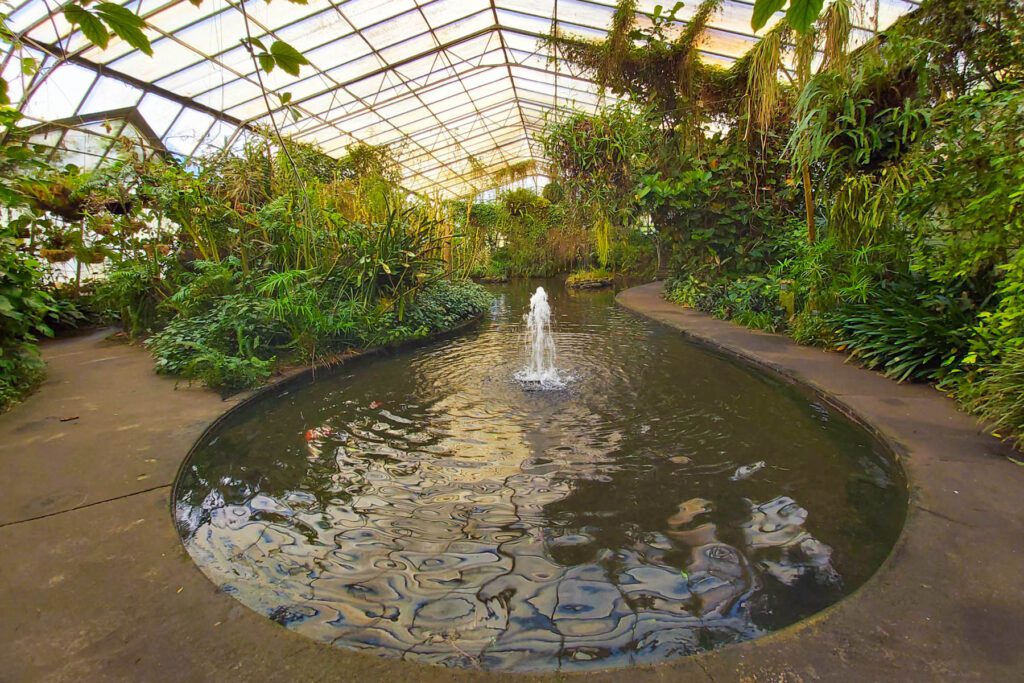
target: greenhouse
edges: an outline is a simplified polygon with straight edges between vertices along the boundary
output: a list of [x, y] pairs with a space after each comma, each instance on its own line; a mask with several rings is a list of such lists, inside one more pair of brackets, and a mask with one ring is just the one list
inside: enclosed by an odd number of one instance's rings
[[0, 678], [21, 681], [393, 680], [636, 679], [694, 681], [1019, 680], [1023, 675], [1024, 594], [1015, 583], [1024, 524], [1017, 500], [1024, 478], [1024, 11], [1021, 0], [257, 0], [6, 0], [0, 8], [0, 549]]

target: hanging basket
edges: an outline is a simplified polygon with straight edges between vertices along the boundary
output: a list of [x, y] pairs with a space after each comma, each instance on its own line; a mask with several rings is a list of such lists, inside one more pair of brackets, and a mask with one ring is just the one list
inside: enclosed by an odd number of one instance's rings
[[88, 227], [93, 233], [106, 237], [112, 233], [113, 229], [113, 220], [107, 216], [95, 217], [89, 222]]
[[144, 221], [137, 219], [133, 220], [123, 221], [120, 226], [119, 231], [127, 235], [135, 234], [145, 229], [147, 225]]
[[114, 215], [126, 216], [131, 213], [134, 205], [131, 200], [126, 200], [124, 201], [115, 199], [109, 201], [104, 204], [103, 208], [110, 213]]
[[167, 244], [144, 244], [143, 248], [146, 254], [151, 257], [155, 254], [159, 254], [165, 256], [169, 254], [171, 250], [171, 246]]
[[74, 256], [74, 251], [71, 249], [45, 249], [40, 249], [39, 254], [42, 258], [51, 263], [60, 263], [70, 261]]
[[93, 265], [101, 263], [106, 260], [107, 256], [102, 250], [96, 249], [88, 249], [77, 255], [78, 259], [81, 263]]

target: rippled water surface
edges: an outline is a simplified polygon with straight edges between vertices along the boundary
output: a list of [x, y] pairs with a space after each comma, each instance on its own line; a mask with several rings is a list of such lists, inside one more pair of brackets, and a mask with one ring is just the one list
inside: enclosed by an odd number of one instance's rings
[[564, 391], [524, 391], [511, 377], [525, 362], [522, 322], [535, 281], [497, 287], [490, 317], [470, 332], [425, 347], [353, 363], [328, 378], [272, 396], [234, 414], [199, 446], [177, 485], [175, 505], [180, 533], [190, 554], [213, 582], [248, 606], [289, 628], [320, 641], [423, 662], [508, 670], [580, 669], [655, 662], [760, 635], [798, 620], [834, 602], [866, 580], [886, 556], [902, 525], [906, 490], [899, 471], [867, 433], [804, 392], [685, 342], [680, 334], [618, 309], [610, 292], [570, 294], [556, 281], [543, 282], [551, 297], [559, 365], [575, 378]]

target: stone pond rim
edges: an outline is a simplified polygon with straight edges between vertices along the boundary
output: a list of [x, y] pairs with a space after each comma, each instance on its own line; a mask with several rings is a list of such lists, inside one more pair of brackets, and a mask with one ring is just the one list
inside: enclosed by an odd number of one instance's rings
[[[757, 639], [629, 671], [642, 679], [705, 680], [868, 680], [897, 676], [902, 680], [936, 680], [967, 677], [980, 679], [1024, 673], [1024, 664], [1014, 635], [1024, 628], [1024, 594], [1008, 577], [1007, 567], [1019, 566], [1024, 538], [1024, 520], [1013, 502], [1024, 484], [1024, 472], [1007, 461], [1011, 448], [980, 432], [973, 419], [957, 410], [952, 401], [927, 386], [897, 384], [877, 374], [845, 363], [842, 356], [795, 344], [785, 337], [752, 331], [671, 304], [663, 299], [661, 282], [623, 290], [616, 299], [621, 306], [678, 330], [692, 340], [810, 388], [865, 427], [895, 451], [909, 483], [910, 497], [904, 528], [888, 559], [868, 582], [846, 598], [808, 618]], [[415, 678], [426, 680], [506, 679], [510, 674], [443, 669], [374, 657], [373, 670], [421, 674]], [[615, 680], [622, 670], [606, 670], [584, 675]], [[308, 369], [281, 380], [289, 383], [310, 375]], [[360, 654], [338, 650], [335, 656], [363, 658]], [[235, 406], [209, 426], [211, 431]], [[279, 383], [263, 389], [259, 394], [281, 387]]]
[[[570, 320], [575, 320], [573, 311], [576, 311], [575, 315], [578, 316], [580, 315], [577, 309], [579, 309], [581, 305], [584, 310], [588, 310], [592, 307], [597, 307], [596, 310], [607, 311], [612, 314], [611, 320], [617, 320], [621, 322], [615, 324], [616, 327], [625, 324], [627, 329], [632, 329], [633, 326], [641, 327], [646, 330], [656, 333], [656, 337], [663, 340], [671, 340], [671, 347], [662, 348], [656, 344], [653, 348], [656, 349], [662, 349], [657, 351], [651, 351], [657, 356], [665, 358], [658, 366], [659, 372], [663, 372], [670, 376], [676, 374], [674, 368], [685, 367], [688, 362], [685, 355], [682, 357], [677, 357], [668, 352], [670, 348], [677, 348], [690, 349], [686, 353], [695, 358], [699, 363], [704, 364], [713, 360], [713, 364], [724, 364], [723, 367], [732, 367], [743, 376], [748, 376], [752, 378], [756, 378], [760, 376], [762, 380], [752, 379], [757, 387], [761, 387], [763, 381], [770, 378], [765, 376], [763, 372], [756, 371], [752, 372], [749, 367], [742, 370], [740, 368], [741, 364], [735, 362], [730, 359], [724, 359], [721, 354], [716, 354], [712, 353], [709, 358], [706, 351], [702, 351], [698, 345], [694, 345], [686, 342], [676, 333], [669, 328], [660, 325], [656, 325], [648, 321], [641, 322], [640, 319], [633, 316], [627, 311], [621, 308], [620, 307], [616, 313], [616, 307], [613, 302], [613, 298], [609, 293], [598, 297], [586, 296], [588, 297], [579, 298], [568, 296], [564, 303], [568, 306], [564, 311], [566, 319], [565, 323], [571, 327], [566, 330], [575, 330], [571, 326]], [[290, 597], [285, 597], [284, 594], [278, 595], [275, 591], [274, 595], [274, 599], [269, 601], [261, 601], [257, 599], [255, 600], [251, 599], [253, 595], [259, 595], [258, 591], [264, 590], [258, 587], [250, 585], [243, 589], [239, 589], [232, 578], [234, 575], [233, 571], [222, 565], [218, 569], [216, 560], [211, 565], [207, 564], [211, 557], [218, 556], [225, 557], [221, 553], [214, 552], [212, 556], [204, 558], [202, 551], [198, 556], [193, 551], [194, 547], [191, 543], [191, 534], [183, 534], [183, 538], [186, 542], [186, 549], [189, 551], [193, 558], [207, 576], [209, 576], [214, 586], [228, 586], [227, 590], [236, 596], [240, 595], [243, 593], [251, 597], [248, 600], [243, 598], [238, 598], [242, 603], [252, 608], [259, 614], [266, 618], [268, 613], [271, 613], [271, 618], [278, 621], [282, 621], [280, 615], [291, 614], [279, 610], [285, 609], [279, 605], [292, 605], [296, 606], [297, 610], [294, 614], [305, 614], [308, 616], [317, 618], [312, 619], [311, 623], [315, 624], [324, 622], [324, 618], [315, 616], [321, 613], [315, 605], [311, 604], [307, 607], [300, 595], [290, 595]], [[180, 516], [181, 514], [185, 514], [186, 516], [191, 518], [190, 514], [186, 512], [182, 513], [189, 505], [194, 506], [198, 504], [198, 501], [203, 500], [208, 492], [207, 490], [201, 487], [206, 486], [205, 482], [214, 482], [220, 479], [220, 475], [226, 474], [226, 470], [222, 469], [216, 474], [209, 470], [207, 465], [204, 465], [204, 462], [209, 463], [211, 461], [208, 457], [209, 450], [200, 448], [197, 452], [197, 449], [193, 449], [193, 457], [190, 458], [189, 464], [186, 469], [187, 475], [185, 475], [183, 479], [178, 480], [174, 496], [175, 503], [178, 503], [186, 500], [186, 498], [192, 502], [184, 502], [185, 507], [177, 507], [176, 510], [179, 515], [178, 519], [180, 521], [185, 518]], [[866, 546], [863, 548], [864, 552], [859, 553], [855, 550], [858, 546], [855, 540], [853, 546], [845, 546], [840, 540], [840, 553], [844, 554], [848, 557], [873, 557], [873, 559], [867, 560], [863, 560], [862, 566], [868, 570], [867, 573], [861, 572], [857, 573], [856, 571], [849, 576], [849, 584], [845, 591], [847, 592], [853, 590], [853, 588], [860, 585], [864, 581], [865, 577], [870, 576], [884, 557], [886, 557], [893, 541], [897, 535], [902, 524], [905, 500], [906, 502], [905, 486], [900, 483], [896, 485], [896, 497], [900, 499], [899, 507], [900, 509], [898, 518], [892, 518], [895, 525], [890, 524], [888, 529], [884, 531], [879, 530], [878, 537], [875, 541], [871, 541], [876, 548], [881, 548], [882, 552], [880, 555], [876, 550], [869, 550]], [[605, 339], [602, 333], [607, 331], [602, 329], [600, 332], [592, 335], [593, 339], [590, 343], [595, 345], [594, 351], [598, 355], [593, 356], [579, 348], [575, 346], [567, 340], [567, 350], [574, 351], [568, 355], [571, 357], [575, 354], [583, 353], [584, 357], [590, 358], [592, 363], [594, 358], [599, 357], [601, 353], [598, 349], [603, 348], [605, 353], [610, 354], [603, 358], [599, 363], [601, 367], [608, 367], [613, 368], [610, 376], [613, 377], [618, 374], [613, 369], [618, 367], [616, 358], [631, 357], [631, 355], [628, 350], [632, 338], [629, 334], [621, 335], [612, 334]], [[301, 404], [301, 400], [296, 392], [290, 392], [291, 395], [285, 399], [285, 403], [293, 407], [285, 409], [288, 415], [279, 415], [275, 413], [264, 415], [258, 409], [255, 413], [262, 416], [256, 420], [260, 424], [278, 424], [289, 425], [282, 428], [290, 435], [295, 430], [305, 429], [305, 426], [299, 427], [289, 421], [289, 415], [295, 414], [295, 419], [300, 419], [304, 423], [307, 418], [312, 419], [314, 423], [323, 422], [324, 417], [322, 414], [318, 417], [310, 417], [316, 414], [316, 409], [311, 406], [307, 400], [307, 404]], [[254, 431], [250, 431], [250, 429], [245, 427], [239, 428], [240, 423], [236, 421], [232, 421], [233, 427], [229, 427], [227, 431], [222, 431], [219, 427], [215, 434], [210, 434], [201, 441], [209, 441], [208, 446], [212, 446], [213, 443], [220, 442], [224, 442], [224, 440], [231, 441], [235, 441], [235, 443], [234, 447], [228, 449], [231, 453], [238, 454], [239, 443], [246, 443], [251, 438], [259, 438], [263, 444], [263, 438], [269, 437], [273, 428], [267, 428], [271, 431], [264, 431], [263, 428], [254, 423], [249, 425]], [[371, 389], [363, 394], [363, 392], [357, 388], [355, 394], [348, 398], [354, 398], [359, 396], [356, 401], [358, 403], [365, 403], [370, 402], [370, 399], [379, 397], [376, 392], [380, 392], [385, 391], [384, 387], [391, 386], [385, 378], [384, 380], [376, 374], [371, 371], [371, 376], [374, 377], [370, 385]], [[276, 462], [275, 458], [272, 454], [275, 448], [271, 447], [271, 448], [262, 450], [258, 449], [254, 452], [253, 471], [256, 472], [265, 471], [269, 467], [274, 467]], [[854, 439], [849, 443], [861, 443], [859, 439], [868, 439], [868, 442], [874, 444], [872, 447], [877, 457], [881, 459], [878, 461], [885, 460], [891, 463], [893, 460], [890, 453], [875, 439], [871, 438], [870, 432], [865, 432], [859, 429], [855, 430], [860, 433], [860, 437], [850, 437]], [[304, 628], [296, 627], [295, 631], [306, 636], [311, 636], [314, 634], [318, 634], [312, 637], [323, 642], [332, 643], [336, 644], [344, 642], [345, 638], [340, 635], [332, 639], [332, 635], [324, 632], [317, 633], [317, 628], [314, 624], [312, 633], [308, 629], [304, 631]], [[498, 335], [506, 341], [502, 342], [508, 346], [505, 350], [503, 357], [517, 357], [515, 353], [519, 346], [515, 341], [509, 341], [509, 335], [505, 334]], [[751, 444], [756, 444], [759, 442], [755, 434], [749, 434], [745, 437], [738, 437], [740, 445], [744, 445], [748, 448], [753, 448], [755, 453], [757, 451], [757, 446]], [[266, 490], [273, 500], [274, 497], [279, 497], [285, 489], [275, 485], [270, 479], [268, 479], [262, 483], [266, 483], [268, 487]], [[759, 397], [757, 401], [766, 401], [765, 405], [770, 405], [775, 402], [771, 390], [766, 395], [762, 396], [757, 388], [753, 387], [750, 387], [753, 392], [753, 395]], [[529, 297], [531, 292], [532, 292], [536, 283], [524, 283], [519, 285], [515, 291], [524, 297]], [[771, 621], [774, 622], [770, 628], [774, 630], [782, 627], [782, 624], [793, 623], [794, 617], [789, 617], [781, 616], [777, 619], [773, 617]], [[620, 651], [620, 655], [616, 655], [617, 661], [613, 664], [609, 660], [609, 664], [619, 668], [626, 664], [625, 658], [622, 654], [628, 655], [632, 648], [632, 645]], [[652, 418], [650, 418], [656, 420], [661, 419], [667, 419], [671, 420], [680, 413], [676, 412], [664, 413], [664, 410], [660, 413], [656, 412], [652, 413]], [[674, 380], [669, 380], [662, 389], [671, 393], [678, 393], [681, 395], [689, 395], [687, 391], [679, 392], [673, 387], [677, 387]], [[816, 502], [817, 507], [811, 504], [810, 509], [817, 509], [823, 511], [827, 510], [829, 502], [827, 497], [823, 499], [819, 497]], [[515, 361], [511, 361], [507, 367], [505, 365], [499, 364], [498, 374], [503, 377], [507, 374], [510, 374]], [[494, 661], [495, 657], [488, 657], [488, 662], [487, 666], [489, 670], [506, 670], [502, 664], [498, 664]], [[737, 386], [741, 386], [745, 387], [748, 385], [741, 383], [730, 388], [727, 384], [723, 387], [724, 393], [722, 395], [723, 399], [731, 393], [735, 391]], [[781, 447], [784, 451], [787, 445], [791, 446], [794, 442], [789, 441], [787, 438], [783, 437], [783, 442], [777, 443], [771, 439], [767, 439], [774, 444], [774, 447]], [[464, 342], [461, 338], [453, 341], [449, 341], [443, 348], [451, 349], [457, 347], [462, 348], [460, 345]], [[749, 404], [750, 399], [748, 398], [746, 404], [742, 400], [737, 405], [747, 405], [755, 414], [760, 412], [759, 404]], [[834, 481], [828, 480], [828, 485], [823, 488], [821, 488], [827, 480], [820, 480], [817, 487], [820, 490], [833, 490]], [[223, 451], [219, 457], [227, 457], [229, 461], [234, 461], [239, 464], [242, 461], [238, 460], [236, 455], [230, 455]], [[390, 359], [390, 358], [383, 361], [385, 367], [395, 363], [401, 364], [402, 360], [398, 358]], [[704, 378], [710, 381], [712, 385], [718, 384], [716, 385], [722, 386], [720, 381], [718, 382], [714, 381], [717, 374], [713, 373]], [[412, 388], [404, 385], [400, 387], [399, 395], [404, 397]], [[495, 323], [497, 330], [503, 329], [501, 321], [504, 320], [500, 311], [497, 317], [498, 322]], [[630, 414], [634, 414], [633, 411], [638, 410], [643, 411], [642, 402], [641, 404], [633, 405], [629, 411]], [[198, 481], [201, 482], [200, 490], [196, 491], [192, 491], [192, 487], [196, 481], [195, 477], [198, 477]], [[783, 615], [789, 612], [781, 607], [778, 611], [771, 611], [767, 613]], [[274, 392], [267, 396], [273, 403], [278, 403], [278, 399], [275, 397], [278, 392]], [[813, 401], [814, 399], [808, 396], [808, 392], [800, 392], [805, 397], [801, 399], [801, 403], [805, 401]], [[512, 305], [512, 309], [518, 310], [519, 306], [523, 305], [524, 301], [516, 299], [516, 303]], [[776, 379], [774, 379], [769, 383], [762, 386], [772, 386], [779, 387], [780, 382]], [[252, 420], [254, 415], [250, 412], [247, 416], [243, 416], [240, 418], [243, 423], [247, 420]], [[468, 340], [467, 344], [467, 348], [474, 348], [475, 340], [475, 335], [473, 335], [473, 339]], [[810, 452], [811, 453], [815, 452], [815, 448], [801, 448], [800, 452], [806, 453]], [[284, 570], [284, 574], [297, 576], [301, 574], [291, 570]], [[654, 662], [650, 662], [650, 655], [652, 651], [645, 649], [644, 651], [644, 656], [648, 657], [648, 662], [654, 665]], [[327, 568], [323, 568], [329, 585], [331, 575], [329, 570]], [[248, 504], [236, 499], [234, 499], [228, 502], [242, 505], [243, 507]], [[668, 635], [671, 631], [671, 628], [666, 633], [664, 642], [671, 642], [672, 637]], [[540, 651], [545, 649], [541, 647], [537, 655], [539, 659], [538, 660], [544, 659], [544, 653]], [[357, 643], [363, 643], [367, 641], [361, 639], [364, 637], [360, 636], [353, 639]], [[574, 428], [568, 425], [564, 425], [570, 430], [565, 434], [570, 434], [574, 432]], [[582, 318], [593, 324], [593, 319], [587, 315]], [[714, 628], [714, 620], [711, 620], [707, 625], [709, 629]], [[809, 485], [811, 488], [815, 488], [814, 480], [813, 478], [809, 480]], [[317, 391], [329, 391], [329, 389], [318, 388], [313, 390], [315, 395]], [[283, 448], [288, 448], [283, 443], [278, 443], [277, 445], [278, 449]], [[629, 665], [634, 666], [638, 663], [636, 661], [632, 661], [632, 657], [630, 657]], [[577, 438], [586, 439], [585, 435], [581, 433], [577, 433]], [[667, 441], [666, 443], [661, 444], [662, 447], [673, 448]], [[430, 363], [432, 365], [436, 362], [442, 362], [440, 356]], [[389, 629], [386, 624], [384, 626], [374, 631], [379, 630], [385, 631]], [[374, 382], [383, 382], [376, 388], [372, 388]], [[320, 399], [322, 401], [327, 400], [328, 403], [333, 403], [333, 399], [328, 400], [321, 396]], [[600, 380], [595, 377], [595, 385], [601, 386]], [[703, 386], [703, 380], [698, 380], [698, 383], [694, 386]], [[495, 652], [507, 652], [495, 646]], [[538, 668], [542, 667], [547, 668], [548, 664], [537, 664]], [[543, 291], [539, 288], [536, 293], [533, 294], [533, 298]], [[230, 436], [229, 432], [232, 429], [236, 430], [234, 436]], [[796, 619], [805, 618], [803, 615], [793, 615]], [[247, 489], [254, 483], [250, 482], [249, 485], [242, 486], [243, 489]], [[300, 392], [305, 392], [307, 387], [302, 385]], [[765, 423], [764, 428], [768, 428], [770, 430], [770, 423]], [[392, 396], [391, 399], [385, 399], [388, 400], [398, 400], [397, 396]], [[841, 513], [836, 513], [841, 520], [844, 514]], [[872, 535], [870, 536], [863, 536], [860, 538], [876, 538]], [[644, 623], [648, 625], [644, 627], [650, 629], [649, 620]], [[582, 405], [591, 405], [585, 399]], [[408, 500], [408, 497], [398, 496], [402, 500]], [[856, 538], [856, 535], [848, 536], [849, 540]], [[382, 644], [383, 651], [385, 652], [389, 649]], [[400, 376], [407, 377], [407, 374], [403, 374], [404, 371], [399, 373]], [[328, 387], [332, 386], [333, 382], [327, 382], [326, 385]], [[812, 417], [812, 424], [817, 424], [816, 419]], [[830, 602], [835, 600], [835, 596], [827, 599]], [[521, 396], [521, 392], [513, 392], [516, 396]], [[897, 481], [902, 483], [902, 477], [898, 476]], [[359, 382], [353, 379], [354, 383], [358, 388]], [[797, 442], [804, 443], [805, 446], [809, 446], [809, 444], [802, 442], [797, 438]], [[788, 395], [788, 392], [783, 391], [782, 397]], [[847, 506], [851, 503], [842, 503], [841, 506]], [[640, 651], [638, 651], [637, 660], [640, 660]], [[209, 538], [204, 535], [206, 542], [209, 542]], [[565, 642], [564, 647], [569, 647], [569, 643]], [[891, 471], [892, 467], [886, 466], [886, 469]], [[289, 532], [286, 529], [281, 531], [286, 534]], [[349, 382], [345, 380], [344, 385], [348, 386]], [[842, 421], [840, 424], [844, 423], [848, 425], [850, 424], [848, 422]], [[427, 380], [428, 385], [433, 385], [433, 383]], [[750, 453], [747, 457], [750, 458], [754, 453]], [[456, 354], [456, 356], [462, 356], [461, 352]], [[399, 448], [401, 447], [394, 444], [390, 445]], [[237, 415], [237, 413], [232, 412], [231, 416]], [[413, 604], [421, 604], [417, 601], [414, 601]], [[626, 343], [626, 347], [622, 347], [622, 343]], [[851, 524], [855, 524], [852, 520], [848, 520]], [[847, 429], [854, 428], [851, 424]], [[241, 438], [241, 442], [236, 441], [234, 440]], [[572, 305], [568, 302], [575, 302], [575, 305]], [[846, 532], [849, 534], [855, 534], [855, 532]], [[832, 543], [826, 537], [826, 542]], [[200, 543], [201, 546], [206, 547], [204, 543]], [[820, 609], [820, 606], [817, 606], [813, 609]], [[306, 486], [302, 486], [301, 489], [305, 490]], [[273, 585], [274, 581], [271, 581], [269, 585]], [[798, 601], [792, 604], [800, 604], [800, 602]], [[839, 488], [834, 491], [843, 491]], [[869, 535], [875, 532], [868, 531]], [[399, 638], [400, 641], [404, 642], [403, 638]], [[212, 566], [213, 570], [211, 574], [210, 568]], [[471, 383], [476, 387], [476, 382]], [[215, 457], [213, 461], [215, 461], [219, 458]], [[401, 356], [407, 357], [406, 353]], [[295, 483], [290, 480], [287, 480], [293, 484]], [[404, 415], [407, 417], [411, 417], [411, 415]], [[726, 430], [727, 432], [731, 432], [733, 430]], [[375, 401], [370, 403], [372, 408], [372, 403], [377, 402]], [[655, 416], [654, 415], [660, 415], [660, 418]], [[300, 547], [302, 545], [300, 540], [299, 545]], [[514, 315], [512, 319], [517, 319]], [[678, 365], [674, 364], [678, 360]], [[580, 370], [580, 368], [575, 368], [575, 370]], [[573, 372], [571, 368], [568, 372]], [[478, 398], [483, 398], [483, 396], [478, 396]], [[771, 494], [766, 497], [771, 498]], [[287, 582], [286, 580], [286, 585], [291, 585]], [[800, 499], [799, 494], [796, 498]], [[352, 372], [349, 371], [346, 376]], [[244, 449], [245, 445], [240, 447]], [[846, 500], [845, 498], [841, 498], [841, 500]], [[306, 394], [304, 393], [301, 395], [306, 396]], [[413, 354], [414, 358], [417, 354]], [[458, 388], [454, 390], [458, 392]], [[351, 401], [347, 401], [347, 403], [351, 403]], [[455, 414], [459, 414], [456, 410]], [[334, 427], [338, 427], [337, 423]], [[741, 429], [739, 433], [743, 433]], [[780, 433], [788, 433], [783, 431]], [[259, 455], [262, 451], [263, 455]], [[890, 500], [894, 500], [897, 498], [893, 498]], [[884, 541], [880, 540], [884, 537]], [[263, 552], [267, 552], [265, 548]], [[289, 553], [291, 555], [297, 553]], [[280, 567], [277, 571], [281, 571]], [[273, 608], [273, 612], [269, 611]], [[546, 655], [550, 655], [549, 651]], [[658, 665], [662, 664], [658, 661]], [[553, 666], [551, 670], [555, 670]], [[186, 494], [183, 496], [183, 491]], [[745, 495], [750, 495], [750, 492]], [[823, 530], [818, 530], [823, 533]], [[270, 552], [273, 553], [273, 548]], [[236, 590], [240, 591], [242, 592], [236, 592]], [[303, 610], [310, 610], [304, 612]], [[625, 338], [625, 342], [622, 342]], [[703, 358], [703, 361], [699, 360]], [[587, 384], [591, 384], [589, 381]], [[203, 455], [205, 451], [206, 455]], [[730, 486], [727, 483], [726, 486]], [[760, 492], [764, 494], [764, 491]], [[235, 547], [241, 547], [240, 545]], [[294, 569], [298, 569], [296, 566]], [[327, 612], [330, 612], [329, 608]], [[462, 666], [466, 666], [464, 663]], [[738, 376], [736, 379], [739, 380]], [[285, 468], [288, 469], [287, 465]], [[576, 357], [581, 357], [577, 355]], [[722, 522], [727, 524], [727, 522]], [[376, 367], [375, 363], [374, 367]], [[699, 399], [697, 399], [699, 403]], [[825, 512], [826, 516], [827, 512]], [[531, 303], [532, 305], [532, 298]], [[617, 355], [622, 354], [624, 355]]]

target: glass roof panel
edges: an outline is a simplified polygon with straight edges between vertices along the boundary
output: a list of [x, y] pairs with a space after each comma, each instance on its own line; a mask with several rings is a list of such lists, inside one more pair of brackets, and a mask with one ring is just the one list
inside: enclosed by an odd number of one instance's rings
[[200, 140], [207, 134], [214, 122], [213, 118], [207, 114], [186, 108], [181, 112], [163, 137], [164, 144], [172, 152], [185, 156], [190, 156]]
[[155, 94], [149, 93], [144, 96], [138, 106], [138, 110], [148, 124], [158, 137], [163, 137], [182, 109], [182, 106]]
[[144, 94], [142, 90], [112, 78], [99, 77], [77, 113], [86, 114], [136, 106]]
[[428, 23], [434, 28], [461, 20], [481, 12], [490, 12], [491, 4], [488, 0], [435, 0], [431, 2], [421, 2], [420, 7]]
[[24, 115], [44, 121], [57, 120], [73, 116], [96, 78], [95, 74], [87, 69], [76, 65], [64, 63], [53, 69], [34, 92], [24, 107]]
[[[245, 17], [237, 0], [205, 0], [197, 7], [187, 0], [114, 0], [144, 16], [156, 56], [149, 58], [113, 36], [106, 51], [93, 47], [57, 13], [48, 17], [48, 0], [17, 1], [6, 22], [37, 61], [49, 54], [40, 84], [21, 105], [27, 121], [49, 121], [134, 106], [171, 151], [183, 156], [210, 151], [235, 139], [239, 124], [277, 122], [285, 132], [320, 145], [327, 153], [340, 155], [351, 143], [394, 144], [407, 187], [466, 192], [473, 188], [471, 157], [496, 167], [522, 159], [540, 160], [534, 138], [547, 111], [574, 106], [589, 111], [613, 99], [584, 78], [573, 76], [566, 65], [550, 62], [551, 51], [538, 40], [556, 24], [561, 34], [601, 40], [606, 34], [616, 6], [614, 0], [311, 0], [306, 5], [280, 0], [245, 0]], [[705, 61], [728, 66], [757, 40], [750, 28], [751, 0], [725, 0], [712, 18], [702, 49]], [[269, 96], [264, 98], [251, 56], [239, 44], [248, 22], [249, 31], [268, 45], [280, 39], [299, 49], [310, 62], [296, 78], [278, 69], [261, 77]], [[878, 0], [877, 28], [884, 28], [917, 5], [908, 0]], [[88, 142], [63, 134], [53, 144], [74, 145], [74, 158], [104, 157], [96, 148], [103, 136], [93, 129]], [[872, 2], [863, 2], [852, 39], [857, 45], [870, 38], [877, 26]], [[15, 100], [23, 99], [28, 80], [20, 75], [18, 53], [9, 58], [3, 71]], [[650, 26], [653, 9], [667, 0], [638, 0], [638, 25]], [[682, 21], [668, 31], [671, 36], [681, 32], [700, 4], [691, 0], [676, 15]], [[282, 107], [279, 94], [289, 91], [298, 122]], [[59, 60], [67, 51], [72, 62]]]

